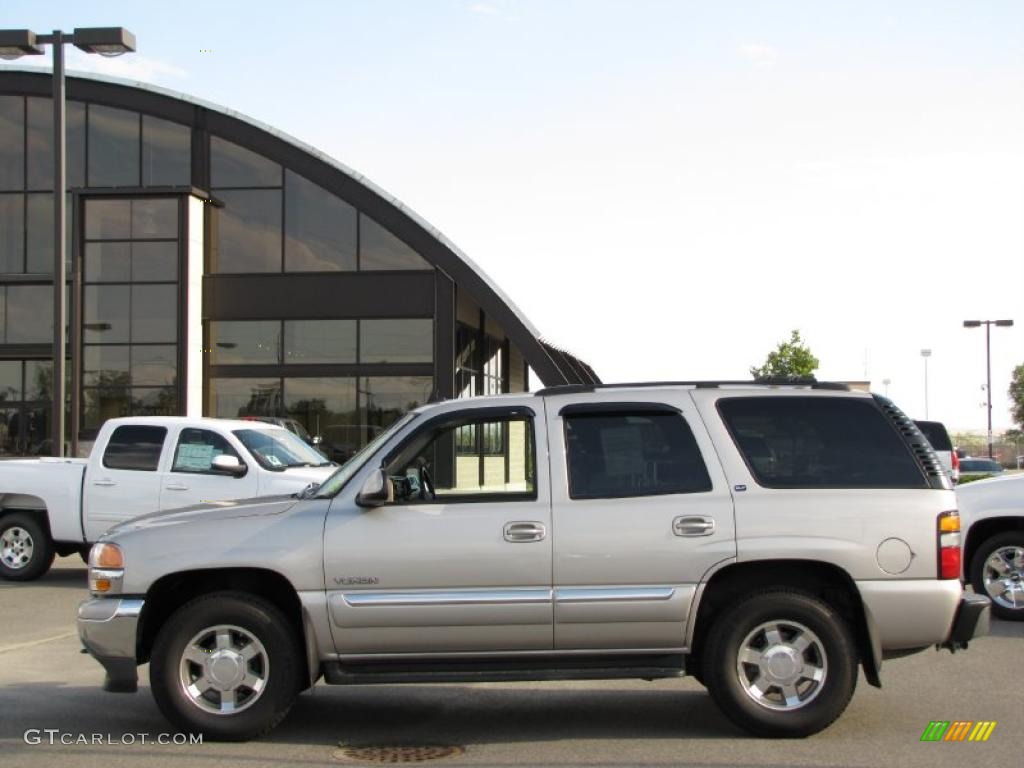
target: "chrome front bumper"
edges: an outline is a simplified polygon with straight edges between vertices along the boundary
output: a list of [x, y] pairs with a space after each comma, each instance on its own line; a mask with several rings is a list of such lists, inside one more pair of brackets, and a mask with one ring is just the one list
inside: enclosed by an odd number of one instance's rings
[[79, 635], [83, 646], [106, 670], [104, 690], [115, 692], [135, 692], [137, 688], [137, 663], [136, 656], [137, 628], [144, 601], [140, 599], [94, 598], [84, 602], [79, 606], [77, 624]]

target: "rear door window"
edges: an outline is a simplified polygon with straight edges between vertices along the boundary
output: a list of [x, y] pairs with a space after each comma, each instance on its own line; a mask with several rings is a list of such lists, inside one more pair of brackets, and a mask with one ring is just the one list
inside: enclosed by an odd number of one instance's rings
[[163, 446], [168, 430], [163, 427], [136, 425], [124, 425], [116, 428], [111, 436], [103, 456], [103, 466], [112, 469], [143, 471], [157, 471]]
[[759, 485], [772, 488], [842, 487], [847, 488], [928, 488], [928, 482], [906, 444], [879, 409], [871, 401], [834, 397], [737, 397], [718, 400], [718, 408], [733, 439]]
[[569, 496], [573, 499], [615, 498], [703, 492], [712, 490], [712, 483], [692, 431], [681, 414], [667, 406], [665, 410], [581, 411], [563, 411], [569, 478]]

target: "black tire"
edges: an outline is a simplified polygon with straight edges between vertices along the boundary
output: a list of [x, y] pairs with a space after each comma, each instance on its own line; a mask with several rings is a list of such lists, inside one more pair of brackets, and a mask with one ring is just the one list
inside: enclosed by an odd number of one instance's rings
[[0, 517], [0, 576], [6, 579], [16, 581], [29, 581], [39, 578], [49, 570], [55, 558], [54, 548], [46, 529], [37, 516], [31, 513], [17, 512]]
[[[286, 716], [301, 688], [301, 671], [305, 666], [305, 653], [288, 620], [278, 608], [255, 595], [239, 592], [218, 592], [199, 597], [184, 605], [169, 617], [158, 633], [151, 653], [150, 682], [154, 697], [163, 714], [183, 732], [200, 733], [213, 740], [242, 741], [267, 734]], [[210, 627], [229, 625], [243, 630], [261, 643], [266, 653], [267, 667], [264, 671], [265, 685], [253, 701], [236, 713], [228, 714], [211, 713], [193, 701], [181, 680], [181, 667], [184, 653], [191, 640]], [[220, 695], [211, 689], [210, 694], [215, 697]]]
[[[707, 638], [704, 651], [704, 680], [714, 701], [733, 722], [756, 736], [778, 738], [804, 737], [819, 732], [831, 724], [846, 708], [856, 687], [858, 655], [849, 627], [841, 616], [828, 604], [806, 593], [784, 589], [772, 589], [747, 596], [718, 615]], [[757, 652], [758, 637], [763, 639], [763, 649], [773, 648], [783, 664], [820, 666], [824, 671], [822, 681], [800, 680], [792, 688], [805, 703], [786, 708], [785, 702], [773, 700], [782, 697], [782, 687], [777, 686], [752, 663], [742, 665], [743, 677], [741, 681], [739, 654], [745, 642]], [[801, 652], [791, 650], [788, 643], [803, 633], [794, 626], [800, 625], [814, 635], [817, 642]], [[760, 627], [777, 622], [783, 644], [770, 645], [768, 637], [758, 631]], [[746, 685], [757, 679], [768, 681], [760, 700], [755, 700], [755, 693], [748, 693]]]
[[[1024, 549], [1024, 530], [1013, 530], [996, 534], [982, 543], [973, 555], [970, 567], [970, 581], [976, 593], [990, 598], [992, 602], [991, 610], [994, 615], [1004, 620], [1024, 621], [1024, 593], [1019, 594], [1016, 599], [1019, 607], [1013, 607], [1010, 600], [1003, 597], [1004, 603], [999, 598], [989, 593], [984, 582], [985, 563], [999, 550], [1010, 547]], [[1011, 570], [1011, 574], [1016, 573], [1018, 589], [1024, 590], [1024, 568]]]

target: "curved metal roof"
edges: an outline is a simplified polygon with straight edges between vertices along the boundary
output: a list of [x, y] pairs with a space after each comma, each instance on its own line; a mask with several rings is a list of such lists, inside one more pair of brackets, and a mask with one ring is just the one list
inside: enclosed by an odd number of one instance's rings
[[[517, 306], [475, 262], [438, 229], [413, 210], [360, 173], [314, 147], [275, 128], [236, 111], [184, 93], [146, 83], [102, 75], [69, 73], [66, 80], [68, 97], [134, 110], [175, 121], [209, 128], [211, 132], [242, 144], [298, 172], [303, 165], [314, 181], [359, 208], [414, 247], [426, 259], [472, 295], [482, 309], [500, 325], [545, 385], [600, 383], [592, 368], [568, 353], [549, 344]], [[50, 73], [34, 67], [4, 65], [0, 67], [0, 92], [49, 96]], [[317, 173], [299, 158], [312, 160], [328, 173]], [[181, 104], [191, 108], [192, 116], [182, 111]], [[424, 234], [435, 247], [424, 242]], [[352, 194], [357, 188], [365, 194]], [[8, 75], [18, 76], [16, 83]]]

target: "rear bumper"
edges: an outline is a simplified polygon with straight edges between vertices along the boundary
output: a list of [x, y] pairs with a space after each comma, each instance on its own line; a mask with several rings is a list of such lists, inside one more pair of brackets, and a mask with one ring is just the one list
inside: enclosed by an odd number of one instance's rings
[[991, 602], [988, 597], [974, 594], [964, 594], [960, 601], [949, 638], [942, 646], [953, 651], [960, 649], [966, 649], [970, 640], [989, 634], [990, 624], [990, 610]]
[[107, 670], [103, 688], [112, 692], [135, 692], [137, 688], [137, 672], [136, 649], [138, 622], [144, 603], [141, 599], [96, 598], [85, 601], [79, 606], [77, 624], [79, 635], [83, 646]]

